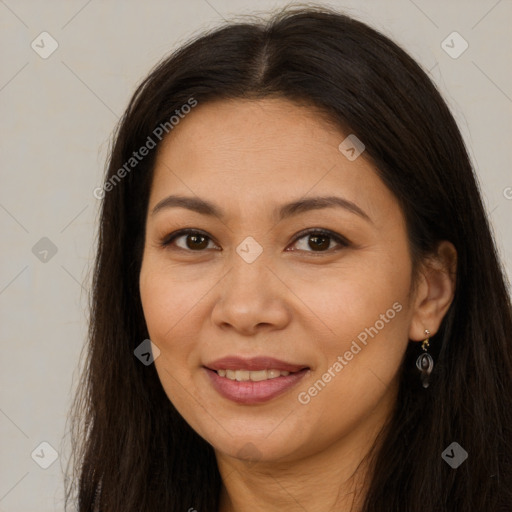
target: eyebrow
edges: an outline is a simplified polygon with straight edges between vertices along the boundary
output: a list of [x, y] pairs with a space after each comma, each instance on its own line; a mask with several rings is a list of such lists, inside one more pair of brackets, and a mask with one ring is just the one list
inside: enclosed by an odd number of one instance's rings
[[[359, 216], [368, 222], [373, 223], [370, 217], [357, 205], [351, 201], [341, 197], [335, 196], [317, 196], [298, 200], [276, 207], [273, 213], [279, 221], [308, 211], [335, 207], [342, 208], [350, 212]], [[203, 215], [215, 216], [221, 219], [226, 219], [226, 213], [218, 206], [206, 200], [196, 197], [191, 197], [175, 195], [170, 195], [156, 204], [151, 213], [153, 215], [162, 210], [175, 207], [179, 207], [191, 210]]]

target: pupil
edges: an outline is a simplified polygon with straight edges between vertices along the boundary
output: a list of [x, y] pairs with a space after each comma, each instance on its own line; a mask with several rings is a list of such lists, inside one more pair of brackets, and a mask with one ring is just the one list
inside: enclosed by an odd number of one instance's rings
[[[313, 247], [310, 243], [310, 247], [313, 249], [319, 249], [317, 248], [323, 249], [327, 249], [329, 246], [329, 237], [325, 235], [310, 235], [310, 241], [313, 241], [313, 244], [318, 244], [317, 246], [313, 245]], [[324, 240], [323, 244], [318, 242], [318, 241], [323, 239]]]
[[[205, 241], [206, 237], [202, 235], [196, 235], [192, 234], [194, 235], [189, 235], [188, 241], [192, 240], [192, 243], [187, 243], [188, 247], [192, 249], [197, 249], [197, 248], [201, 249], [206, 247], [208, 243], [204, 244], [204, 239]], [[202, 238], [203, 239], [203, 243], [202, 245], [200, 241], [198, 244], [198, 240]]]

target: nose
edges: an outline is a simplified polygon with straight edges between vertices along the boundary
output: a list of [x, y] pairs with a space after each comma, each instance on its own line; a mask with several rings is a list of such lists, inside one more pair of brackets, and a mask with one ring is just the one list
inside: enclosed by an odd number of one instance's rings
[[249, 263], [235, 255], [232, 267], [216, 287], [217, 294], [212, 312], [212, 320], [214, 324], [225, 330], [230, 328], [243, 335], [252, 335], [263, 330], [267, 331], [284, 329], [290, 321], [291, 317], [290, 291], [269, 266], [264, 258], [258, 258], [255, 262]]

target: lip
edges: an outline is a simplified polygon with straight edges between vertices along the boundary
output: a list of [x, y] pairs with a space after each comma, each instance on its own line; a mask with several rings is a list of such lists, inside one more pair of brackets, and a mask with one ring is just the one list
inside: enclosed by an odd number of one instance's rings
[[[288, 375], [262, 381], [238, 381], [219, 376], [215, 370], [205, 367], [203, 369], [207, 374], [215, 390], [223, 397], [240, 404], [244, 404], [248, 405], [266, 402], [284, 393], [296, 385], [304, 376], [310, 372], [310, 368], [304, 368]], [[232, 369], [228, 366], [221, 366], [221, 368]], [[237, 366], [237, 369], [248, 369]], [[271, 368], [280, 369], [275, 367]]]
[[292, 373], [298, 372], [306, 368], [310, 368], [305, 364], [296, 364], [290, 363], [270, 357], [264, 356], [260, 356], [249, 358], [244, 358], [237, 356], [228, 356], [204, 365], [207, 369], [214, 370], [224, 369], [235, 370], [245, 370], [254, 371], [275, 369], [281, 371], [288, 371]]

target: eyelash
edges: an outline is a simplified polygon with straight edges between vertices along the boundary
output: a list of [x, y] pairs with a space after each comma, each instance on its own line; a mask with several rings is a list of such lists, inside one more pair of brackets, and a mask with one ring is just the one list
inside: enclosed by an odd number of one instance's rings
[[[302, 238], [306, 237], [309, 235], [313, 234], [325, 236], [330, 238], [336, 242], [343, 248], [349, 247], [351, 244], [347, 239], [338, 234], [331, 231], [319, 228], [310, 228], [297, 234], [292, 243], [293, 245]], [[199, 235], [213, 241], [208, 235], [201, 231], [193, 229], [182, 229], [163, 238], [160, 243], [163, 248], [170, 249], [171, 244], [178, 238], [185, 235]], [[324, 251], [298, 251], [314, 254], [312, 255], [330, 254], [338, 250], [329, 249]], [[206, 249], [196, 251], [179, 247], [174, 249], [191, 253], [198, 252], [196, 253], [204, 252]]]

